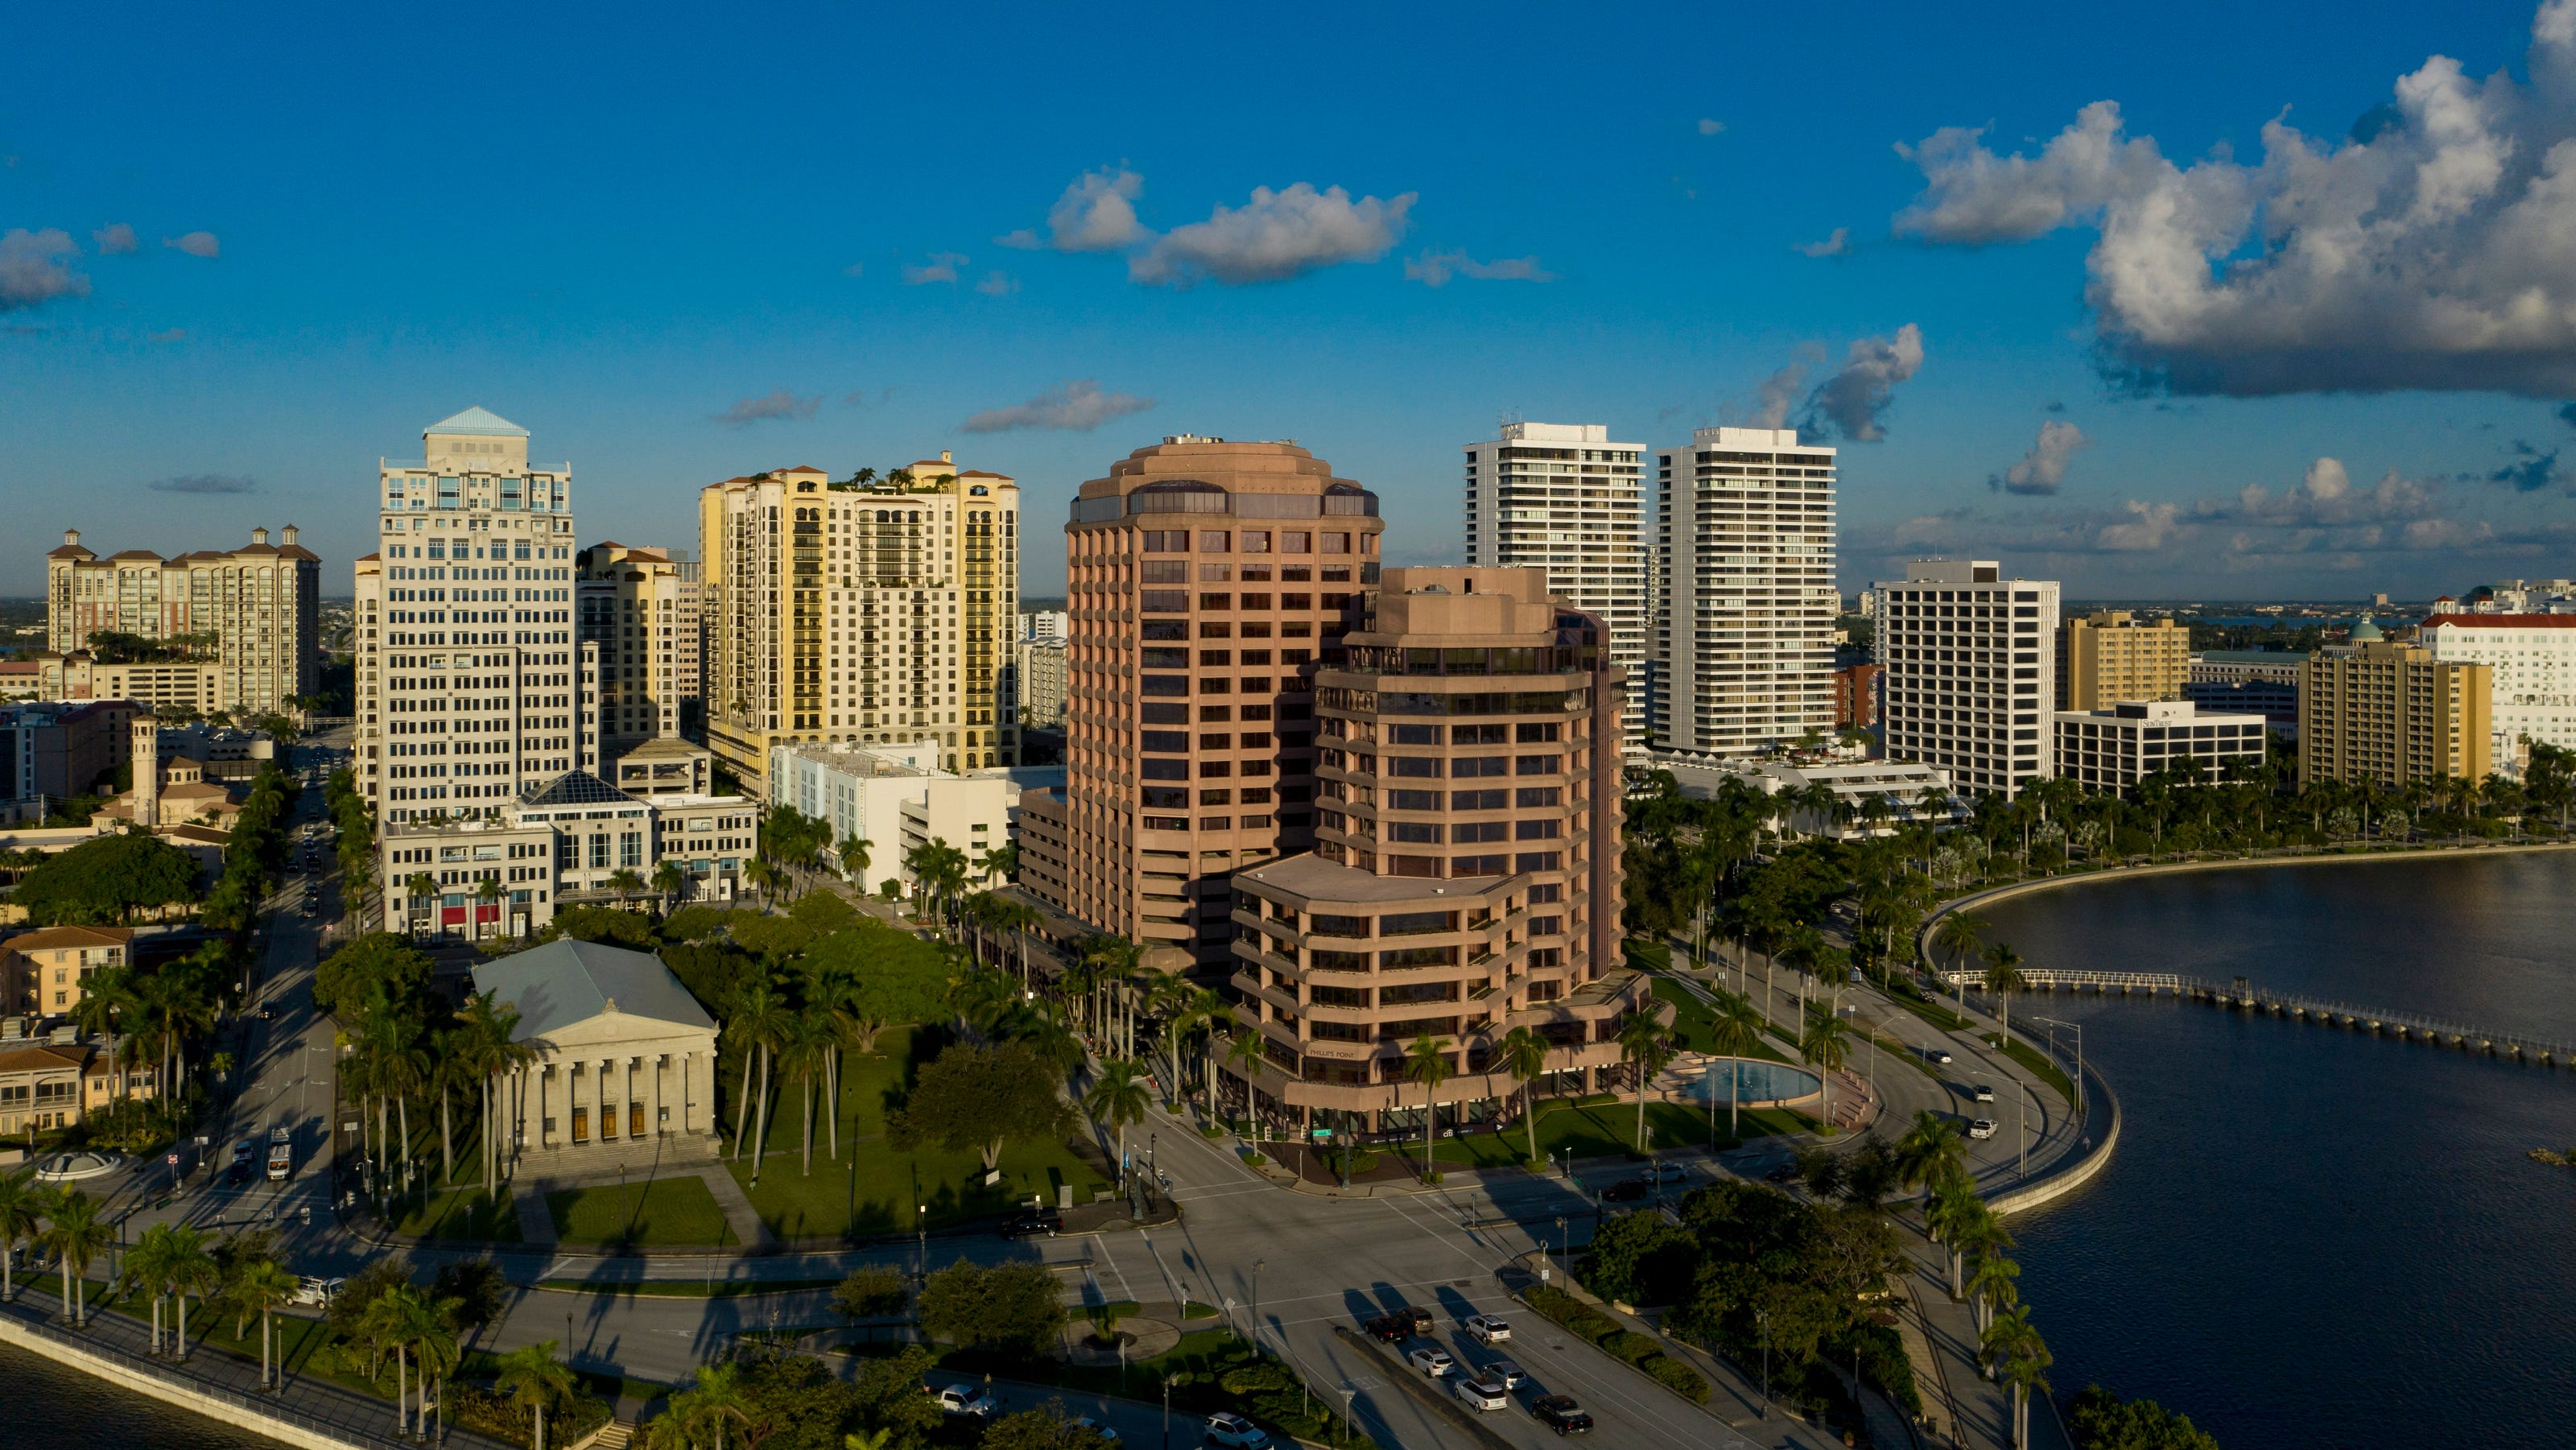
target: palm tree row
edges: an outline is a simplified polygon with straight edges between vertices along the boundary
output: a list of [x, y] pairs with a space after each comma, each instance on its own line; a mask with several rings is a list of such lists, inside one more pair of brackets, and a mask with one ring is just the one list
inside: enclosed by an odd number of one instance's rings
[[1955, 1125], [1924, 1109], [1895, 1144], [1893, 1157], [1903, 1184], [1925, 1190], [1921, 1214], [1925, 1235], [1944, 1251], [1952, 1299], [1970, 1299], [1980, 1337], [1980, 1355], [1989, 1376], [2005, 1383], [2012, 1392], [2012, 1444], [2027, 1446], [2030, 1396], [2048, 1389], [2045, 1373], [2053, 1357], [2017, 1293], [2018, 1264], [2005, 1255], [2015, 1242], [1995, 1211], [1977, 1193], [1965, 1166], [1964, 1144]]

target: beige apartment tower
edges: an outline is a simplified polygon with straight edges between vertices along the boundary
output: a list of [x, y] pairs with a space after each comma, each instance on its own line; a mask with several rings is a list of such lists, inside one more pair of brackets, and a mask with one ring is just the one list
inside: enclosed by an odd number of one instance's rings
[[[200, 550], [167, 559], [138, 548], [102, 558], [79, 543], [79, 532], [68, 530], [47, 556], [48, 650], [39, 663], [77, 697], [110, 698], [98, 690], [113, 684], [139, 686], [151, 704], [235, 713], [300, 712], [302, 700], [319, 693], [319, 557], [299, 544], [297, 527], [287, 524], [272, 545], [268, 528], [254, 528], [250, 544], [231, 550]], [[143, 668], [97, 661], [92, 639], [102, 633], [131, 635], [180, 654], [179, 662]]]
[[2146, 622], [2125, 611], [2099, 611], [2063, 622], [2057, 636], [2058, 709], [2080, 712], [2106, 710], [2121, 702], [2182, 699], [2190, 673], [2189, 631], [2170, 617]]
[[1381, 524], [1376, 496], [1292, 442], [1234, 442], [1181, 434], [1133, 453], [1079, 488], [1068, 527], [1069, 637], [1065, 797], [1022, 796], [1023, 885], [1076, 920], [1149, 947], [1148, 966], [1220, 978], [1232, 972], [1231, 880], [1236, 870], [1313, 844], [1315, 670], [1338, 660], [1357, 593], [1376, 580]]
[[700, 495], [700, 554], [709, 648], [705, 666], [707, 743], [748, 795], [765, 798], [772, 750], [782, 744], [941, 742], [941, 768], [958, 771], [1016, 763], [1019, 737], [1009, 655], [1018, 623], [1018, 487], [1005, 475], [957, 468], [945, 452], [879, 478], [871, 469], [837, 483], [816, 467], [783, 469], [710, 485]]
[[554, 469], [529, 466], [527, 430], [476, 406], [425, 428], [420, 459], [379, 460], [379, 549], [355, 563], [355, 773], [360, 788], [385, 824], [497, 817], [512, 800], [570, 770], [597, 768], [593, 685], [574, 626], [574, 541], [568, 463]]
[[1229, 1069], [1228, 1088], [1264, 1117], [1375, 1132], [1419, 1123], [1423, 1093], [1406, 1080], [1406, 1051], [1423, 1038], [1448, 1045], [1444, 1119], [1479, 1121], [1508, 1103], [1518, 1084], [1493, 1058], [1502, 1034], [1527, 1026], [1551, 1046], [1544, 1091], [1592, 1091], [1619, 1061], [1618, 1028], [1651, 1000], [1642, 975], [1620, 965], [1622, 671], [1606, 624], [1551, 594], [1540, 568], [1392, 568], [1366, 599], [1344, 657], [1317, 673], [1317, 806], [1313, 849], [1234, 874], [1236, 1021], [1261, 1039], [1261, 1064]]
[[1801, 444], [1796, 429], [1716, 427], [1695, 430], [1690, 445], [1655, 451], [1658, 498], [1653, 614], [1653, 739], [1662, 750], [1746, 756], [1813, 737], [1830, 737], [1836, 729], [1834, 624], [1841, 605], [1836, 579], [1835, 450]]
[[2309, 655], [2299, 695], [2299, 767], [2302, 786], [2316, 781], [2371, 782], [2391, 788], [2450, 777], [2477, 783], [2493, 771], [2491, 730], [2493, 667], [2482, 663], [2440, 661], [2425, 647], [2387, 642], [2366, 622], [2354, 631], [2355, 644]]
[[1550, 591], [1606, 622], [1613, 658], [1627, 670], [1631, 706], [1624, 726], [1626, 746], [1642, 754], [1649, 735], [1640, 691], [1647, 669], [1650, 614], [1650, 550], [1645, 528], [1643, 489], [1644, 444], [1613, 442], [1605, 424], [1502, 423], [1497, 441], [1465, 444], [1465, 552], [1469, 566], [1543, 567]]
[[701, 725], [700, 585], [693, 562], [674, 559], [663, 550], [605, 542], [581, 550], [576, 559], [578, 638], [600, 643], [600, 708], [602, 743], [607, 752], [644, 740], [693, 734]]

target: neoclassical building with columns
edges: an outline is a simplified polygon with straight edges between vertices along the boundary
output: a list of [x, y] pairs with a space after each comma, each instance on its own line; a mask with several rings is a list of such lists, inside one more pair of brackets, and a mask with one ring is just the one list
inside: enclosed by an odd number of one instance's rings
[[534, 1058], [505, 1082], [505, 1121], [516, 1122], [514, 1162], [542, 1177], [659, 1163], [712, 1160], [717, 1154], [715, 1082], [717, 1023], [654, 954], [565, 938], [473, 968], [474, 986], [520, 1014], [512, 1040], [533, 1050]]

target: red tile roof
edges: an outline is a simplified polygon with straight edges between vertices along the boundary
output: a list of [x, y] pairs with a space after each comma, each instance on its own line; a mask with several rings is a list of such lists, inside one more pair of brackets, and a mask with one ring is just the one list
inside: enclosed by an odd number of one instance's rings
[[2576, 614], [2480, 614], [2448, 613], [2427, 616], [2421, 628], [2457, 627], [2470, 628], [2523, 628], [2576, 629]]

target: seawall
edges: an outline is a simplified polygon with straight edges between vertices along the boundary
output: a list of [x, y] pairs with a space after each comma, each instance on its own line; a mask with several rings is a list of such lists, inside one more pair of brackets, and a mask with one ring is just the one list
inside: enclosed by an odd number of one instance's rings
[[91, 1349], [11, 1316], [0, 1315], [0, 1341], [162, 1402], [303, 1450], [373, 1450], [372, 1443], [277, 1417], [224, 1392], [162, 1377], [147, 1367]]

